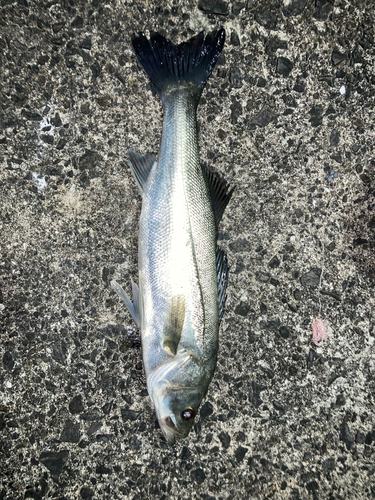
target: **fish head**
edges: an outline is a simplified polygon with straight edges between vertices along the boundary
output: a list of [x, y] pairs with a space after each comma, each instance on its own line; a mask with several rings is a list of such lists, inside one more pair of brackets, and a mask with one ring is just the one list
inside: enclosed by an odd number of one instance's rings
[[177, 356], [177, 357], [169, 363], [164, 364], [158, 371], [159, 377], [153, 377], [148, 381], [149, 391], [154, 403], [160, 427], [168, 443], [173, 445], [176, 439], [187, 437], [192, 427], [200, 405], [202, 400], [206, 393], [211, 377], [206, 371], [199, 361], [193, 356], [189, 355]]
[[194, 387], [185, 387], [180, 389], [172, 388], [166, 388], [163, 397], [158, 398], [155, 402], [156, 410], [158, 417], [159, 424], [168, 443], [172, 446], [175, 442], [176, 438], [185, 438], [189, 433], [193, 425], [200, 404], [203, 397], [202, 391], [198, 388]]

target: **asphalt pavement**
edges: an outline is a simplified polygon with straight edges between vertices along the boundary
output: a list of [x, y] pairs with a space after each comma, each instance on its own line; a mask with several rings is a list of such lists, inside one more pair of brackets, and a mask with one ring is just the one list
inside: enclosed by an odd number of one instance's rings
[[[374, 10], [372, 0], [295, 0], [201, 1], [63, 0], [0, 0], [0, 500], [41, 499], [177, 499], [279, 499], [350, 500], [375, 498], [375, 202], [374, 105], [375, 87]], [[230, 270], [226, 309], [221, 328], [217, 370], [190, 436], [171, 448], [162, 437], [146, 388], [139, 336], [133, 321], [109, 283], [113, 278], [129, 291], [131, 278], [137, 281], [137, 241], [141, 199], [127, 163], [126, 148], [157, 154], [161, 138], [162, 110], [160, 101], [137, 63], [131, 44], [131, 33], [159, 31], [176, 43], [221, 26], [227, 31], [226, 44], [197, 109], [201, 162], [222, 172], [236, 189], [220, 226], [219, 245], [227, 251]], [[317, 319], [322, 320], [319, 339], [312, 328]]]

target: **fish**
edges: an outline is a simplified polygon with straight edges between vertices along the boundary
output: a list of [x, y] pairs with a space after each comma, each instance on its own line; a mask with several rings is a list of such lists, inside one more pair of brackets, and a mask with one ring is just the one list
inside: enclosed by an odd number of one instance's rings
[[217, 361], [219, 340], [218, 332], [224, 309], [228, 276], [228, 261], [225, 252], [217, 246], [218, 226], [234, 190], [220, 173], [201, 164], [199, 159], [197, 125], [197, 108], [205, 84], [212, 72], [224, 45], [225, 32], [222, 28], [207, 34], [202, 32], [177, 46], [160, 34], [151, 32], [149, 39], [143, 32], [132, 35], [132, 44], [138, 60], [162, 101], [164, 118], [161, 143], [158, 158], [151, 154], [144, 155], [128, 149], [131, 170], [142, 197], [142, 206], [139, 224], [138, 259], [139, 285], [132, 280], [132, 300], [116, 281], [111, 281], [111, 285], [119, 294], [141, 332], [142, 353], [148, 392], [155, 408], [158, 421], [167, 441], [171, 446], [178, 439], [187, 437], [192, 427], [200, 405], [206, 394], [214, 373]]

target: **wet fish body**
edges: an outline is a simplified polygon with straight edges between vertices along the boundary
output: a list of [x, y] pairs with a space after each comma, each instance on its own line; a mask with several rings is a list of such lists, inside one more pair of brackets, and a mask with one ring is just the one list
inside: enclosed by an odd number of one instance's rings
[[149, 41], [143, 33], [133, 37], [133, 45], [139, 61], [150, 78], [163, 102], [164, 114], [162, 141], [158, 159], [150, 155], [144, 156], [129, 150], [132, 171], [142, 195], [142, 208], [139, 226], [139, 287], [132, 282], [133, 302], [116, 282], [111, 282], [126, 304], [141, 332], [143, 358], [149, 395], [153, 401], [161, 428], [169, 443], [173, 444], [176, 438], [187, 436], [214, 373], [217, 358], [219, 325], [224, 306], [228, 267], [225, 253], [217, 247], [217, 227], [232, 193], [227, 183], [219, 174], [200, 166], [196, 122], [196, 110], [205, 83], [212, 71], [224, 43], [224, 29], [206, 36], [202, 33], [183, 44], [176, 46], [159, 34], [152, 34]]

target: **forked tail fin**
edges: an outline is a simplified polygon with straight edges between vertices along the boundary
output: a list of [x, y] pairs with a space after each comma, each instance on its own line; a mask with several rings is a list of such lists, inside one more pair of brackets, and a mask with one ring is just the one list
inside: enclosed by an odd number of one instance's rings
[[211, 74], [221, 52], [225, 41], [225, 30], [223, 28], [205, 35], [203, 31], [186, 42], [176, 45], [158, 33], [151, 33], [149, 41], [143, 32], [132, 36], [132, 42], [137, 58], [163, 101], [166, 93], [171, 90], [180, 86], [188, 87], [198, 102], [206, 82]]

